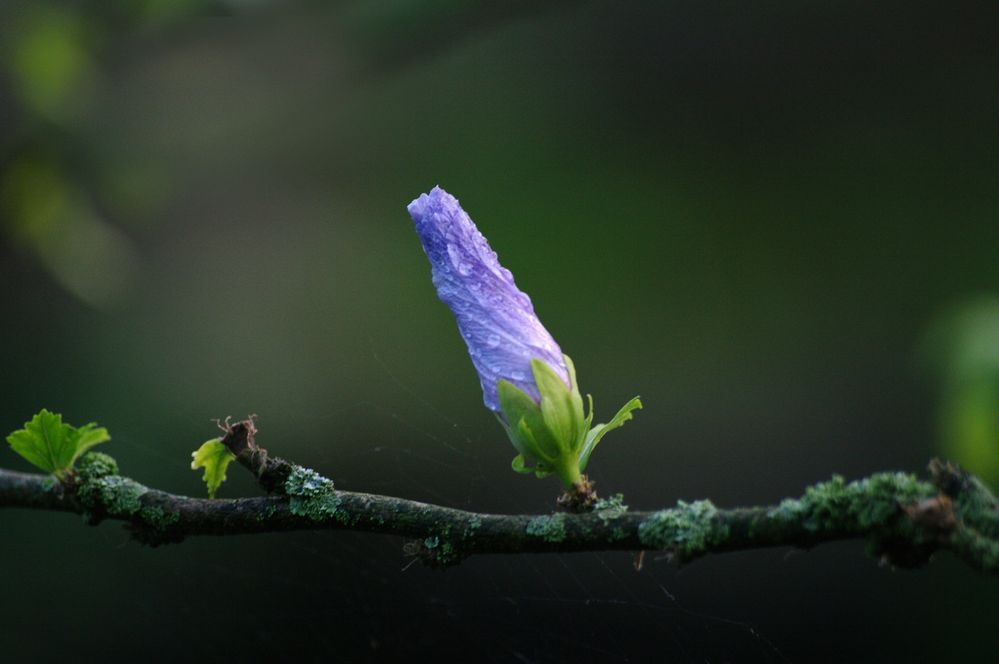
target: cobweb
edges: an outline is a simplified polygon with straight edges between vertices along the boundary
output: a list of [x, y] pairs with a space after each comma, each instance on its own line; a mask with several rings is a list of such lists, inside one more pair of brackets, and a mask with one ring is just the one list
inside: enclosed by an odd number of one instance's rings
[[[584, 657], [587, 661], [630, 662], [658, 661], [704, 663], [743, 662], [781, 663], [789, 661], [780, 645], [745, 618], [747, 601], [731, 601], [739, 589], [729, 590], [701, 572], [692, 575], [649, 552], [638, 571], [632, 553], [476, 555], [445, 571], [427, 568], [405, 553], [398, 537], [332, 530], [231, 538], [195, 538], [143, 561], [157, 569], [135, 578], [130, 620], [156, 620], [165, 637], [155, 648], [162, 658], [189, 655], [190, 621], [199, 620], [206, 608], [191, 599], [204, 595], [206, 577], [219, 588], [220, 605], [229, 614], [250, 607], [238, 623], [249, 625], [237, 643], [206, 641], [198, 645], [205, 657], [299, 658], [305, 661], [345, 661], [425, 660], [429, 654], [471, 662], [561, 662]], [[341, 488], [390, 494], [479, 511], [514, 513], [546, 511], [553, 500], [551, 483], [506, 476], [510, 452], [501, 436], [483, 440], [399, 378], [373, 350], [370, 367], [383, 375], [383, 400], [360, 400], [322, 414], [330, 423], [360, 416], [379, 423], [381, 431], [370, 440], [343, 450], [317, 444], [309, 449], [309, 464], [330, 473]], [[125, 557], [127, 537], [116, 530], [101, 529], [101, 536]], [[147, 448], [142, 452], [174, 465], [177, 459]], [[252, 557], [253, 565], [232, 565], [235, 558]], [[712, 559], [693, 564], [709, 571]]]
[[[472, 661], [556, 662], [579, 656], [598, 661], [639, 662], [654, 656], [670, 662], [788, 662], [780, 647], [749, 622], [717, 610], [689, 607], [672, 585], [683, 574], [663, 558], [648, 554], [639, 570], [633, 555], [625, 552], [475, 556], [446, 571], [431, 570], [402, 553], [399, 539], [382, 536], [318, 531], [296, 540], [295, 546], [331, 564], [359, 557], [366, 561], [359, 575], [370, 580], [354, 590], [368, 596], [360, 603], [371, 606], [364, 626], [372, 634], [367, 644], [373, 654], [452, 650]], [[525, 499], [520, 495], [495, 491], [496, 440], [479, 440], [395, 374], [374, 349], [370, 359], [395, 395], [386, 394], [385, 402], [361, 401], [348, 408], [385, 422], [397, 434], [339, 459], [341, 464], [371, 463], [381, 469], [380, 480], [355, 489], [388, 493], [476, 510], [515, 513], [544, 511], [549, 503]], [[418, 421], [387, 404], [412, 403], [427, 416]], [[344, 554], [345, 538], [354, 550]]]

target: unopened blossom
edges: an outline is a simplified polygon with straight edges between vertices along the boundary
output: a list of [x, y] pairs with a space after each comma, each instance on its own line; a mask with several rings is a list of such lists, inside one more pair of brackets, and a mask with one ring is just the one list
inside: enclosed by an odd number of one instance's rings
[[496, 413], [502, 413], [497, 392], [497, 381], [504, 379], [539, 401], [540, 395], [531, 370], [531, 359], [538, 359], [547, 363], [569, 387], [569, 378], [561, 349], [538, 319], [530, 298], [517, 287], [510, 271], [500, 265], [496, 254], [456, 199], [438, 186], [428, 194], [424, 194], [409, 204], [408, 209], [432, 267], [432, 278], [440, 299], [452, 310], [480, 379], [485, 405]]

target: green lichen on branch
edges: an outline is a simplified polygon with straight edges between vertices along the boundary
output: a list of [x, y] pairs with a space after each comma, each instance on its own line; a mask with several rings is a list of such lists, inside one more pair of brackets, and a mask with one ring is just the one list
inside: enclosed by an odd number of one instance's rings
[[345, 516], [340, 511], [341, 500], [337, 495], [332, 481], [313, 470], [296, 465], [284, 483], [284, 493], [288, 496], [290, 510], [293, 514], [316, 521], [321, 521], [340, 516]]
[[443, 568], [452, 566], [461, 562], [467, 554], [465, 547], [472, 542], [472, 534], [481, 524], [481, 520], [474, 518], [468, 521], [459, 531], [458, 524], [443, 524], [441, 528], [424, 538], [407, 542], [403, 548], [404, 554], [419, 558], [425, 565], [436, 568]]
[[76, 463], [75, 474], [80, 478], [84, 480], [120, 474], [117, 463], [114, 458], [104, 453], [98, 452], [88, 452]]
[[104, 515], [114, 517], [130, 517], [142, 508], [141, 498], [149, 489], [130, 479], [114, 475], [92, 480], [80, 485], [77, 490], [77, 496], [83, 505], [95, 514], [100, 512]]
[[482, 526], [482, 519], [478, 516], [472, 516], [467, 522], [462, 533], [462, 537], [467, 540], [472, 538], [477, 530]]
[[99, 519], [107, 517], [130, 518], [142, 508], [141, 498], [149, 489], [133, 480], [118, 475], [118, 466], [113, 458], [103, 453], [89, 452], [81, 458], [77, 465], [75, 480], [75, 493], [77, 498], [86, 509], [89, 517]]
[[691, 559], [707, 552], [711, 546], [720, 542], [728, 537], [729, 529], [727, 525], [719, 520], [717, 508], [708, 499], [688, 503], [680, 500], [675, 508], [659, 511], [647, 518], [639, 527], [639, 537], [643, 545], [650, 549], [668, 550], [682, 560]]
[[129, 478], [120, 477], [117, 462], [107, 454], [96, 452], [88, 452], [77, 462], [70, 488], [84, 509], [86, 518], [95, 524], [106, 518], [116, 518], [130, 521], [134, 533], [142, 533], [140, 538], [149, 543], [157, 543], [158, 537], [180, 521], [180, 512], [160, 504], [146, 504], [144, 499], [151, 490]]
[[461, 561], [462, 557], [459, 549], [450, 538], [450, 528], [446, 528], [441, 535], [432, 535], [419, 542], [408, 551], [412, 554], [420, 556], [425, 563], [433, 567], [448, 567], [456, 564]]
[[[49, 475], [21, 473], [0, 468], [0, 506], [70, 512], [88, 515], [91, 524], [107, 518], [123, 521], [138, 541], [153, 545], [179, 541], [187, 536], [244, 534], [311, 529], [337, 529], [392, 534], [410, 539], [409, 550], [433, 566], [448, 566], [474, 554], [564, 552], [657, 549], [671, 552], [682, 563], [707, 554], [773, 547], [809, 548], [825, 542], [848, 539], [866, 539], [875, 555], [897, 566], [921, 565], [935, 552], [950, 551], [973, 568], [999, 575], [999, 502], [976, 478], [954, 466], [931, 464], [932, 484], [905, 473], [881, 473], [849, 483], [839, 476], [805, 489], [804, 496], [772, 506], [719, 509], [706, 499], [654, 512], [630, 511], [619, 496], [601, 502], [590, 512], [580, 514], [516, 515], [481, 514], [389, 496], [335, 490], [332, 481], [311, 470], [283, 461], [253, 462], [265, 458], [259, 447], [247, 466], [273, 495], [248, 498], [212, 500], [179, 496], [152, 489], [117, 474], [117, 464], [108, 456], [92, 452], [79, 460], [73, 473], [60, 482]], [[265, 465], [270, 471], [256, 472]]]
[[450, 541], [444, 541], [436, 550], [436, 554], [434, 558], [434, 562], [436, 566], [447, 567], [458, 564], [463, 558], [462, 554], [456, 546]]
[[526, 530], [527, 534], [533, 536], [538, 537], [549, 543], [556, 543], [564, 541], [566, 537], [565, 520], [565, 514], [559, 513], [558, 514], [538, 516], [530, 520], [527, 525]]
[[803, 497], [799, 499], [786, 499], [768, 513], [768, 517], [776, 521], [791, 524], [799, 524], [810, 532], [829, 530], [857, 532], [866, 531], [890, 522], [901, 513], [900, 506], [933, 497], [938, 491], [932, 484], [918, 480], [914, 475], [902, 473], [878, 473], [867, 478], [847, 483], [842, 476], [834, 475], [831, 480], [808, 487]]
[[953, 500], [953, 511], [961, 526], [953, 532], [949, 545], [953, 551], [979, 569], [999, 571], [999, 502], [992, 491], [978, 478], [952, 464], [934, 460], [929, 467], [935, 483], [947, 498]]
[[977, 478], [964, 473], [962, 486], [953, 495], [958, 513], [964, 515], [968, 524], [981, 534], [999, 540], [999, 502], [986, 485]]
[[139, 515], [143, 524], [155, 531], [162, 532], [166, 530], [180, 521], [180, 513], [174, 510], [168, 510], [158, 505], [152, 506], [144, 506], [139, 510]]
[[624, 498], [623, 494], [619, 493], [611, 497], [598, 499], [594, 504], [592, 510], [600, 519], [602, 523], [606, 526], [613, 520], [620, 517], [628, 511], [628, 505], [624, 503]]
[[865, 537], [869, 554], [902, 567], [914, 567], [924, 563], [936, 548], [941, 533], [935, 529], [922, 526], [907, 512], [924, 501], [932, 501], [939, 491], [933, 484], [919, 480], [915, 475], [903, 473], [880, 473], [848, 483], [843, 477], [836, 475], [830, 480], [807, 488], [804, 497], [795, 500], [787, 499], [766, 514], [769, 519], [792, 528], [800, 527], [810, 533], [837, 532], [850, 536]]

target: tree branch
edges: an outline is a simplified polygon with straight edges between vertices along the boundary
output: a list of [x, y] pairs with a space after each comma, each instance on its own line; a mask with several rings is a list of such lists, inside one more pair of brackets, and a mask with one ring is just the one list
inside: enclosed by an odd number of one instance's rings
[[[0, 506], [83, 513], [93, 525], [105, 519], [124, 521], [136, 540], [153, 546], [199, 535], [229, 535], [298, 530], [329, 529], [384, 533], [415, 539], [407, 544], [407, 551], [434, 565], [451, 565], [472, 554], [563, 552], [610, 550], [664, 550], [683, 563], [707, 554], [777, 546], [810, 547], [833, 540], [866, 539], [872, 553], [895, 565], [908, 567], [925, 563], [933, 553], [947, 549], [978, 571], [999, 574], [999, 503], [979, 480], [956, 467], [933, 461], [930, 483], [902, 473], [880, 473], [848, 484], [840, 477], [809, 487], [801, 498], [785, 500], [776, 506], [718, 509], [705, 500], [651, 512], [631, 512], [619, 497], [599, 502], [593, 511], [583, 514], [511, 515], [480, 514], [393, 497], [335, 490], [332, 482], [312, 470], [270, 457], [252, 441], [254, 430], [238, 429], [243, 423], [231, 428], [224, 441], [240, 453], [238, 458], [275, 494], [264, 497], [211, 500], [180, 496], [149, 488], [119, 474], [112, 458], [93, 452], [81, 459], [73, 476], [64, 484], [49, 476], [0, 470]], [[243, 436], [242, 450], [233, 437]]]

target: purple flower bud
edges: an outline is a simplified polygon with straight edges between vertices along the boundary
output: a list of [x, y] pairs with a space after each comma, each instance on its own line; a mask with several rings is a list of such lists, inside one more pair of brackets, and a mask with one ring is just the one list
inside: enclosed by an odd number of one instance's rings
[[531, 369], [531, 360], [537, 358], [551, 366], [569, 388], [568, 372], [559, 346], [537, 318], [530, 298], [518, 289], [510, 272], [499, 264], [496, 254], [454, 197], [437, 186], [428, 194], [423, 194], [409, 205], [408, 209], [432, 267], [432, 279], [441, 300], [450, 307], [457, 320], [458, 326], [480, 378], [485, 406], [502, 415], [497, 392], [497, 382], [504, 378], [539, 402], [540, 396]]

